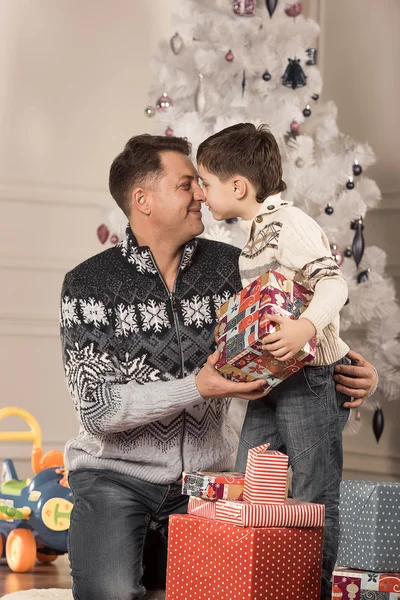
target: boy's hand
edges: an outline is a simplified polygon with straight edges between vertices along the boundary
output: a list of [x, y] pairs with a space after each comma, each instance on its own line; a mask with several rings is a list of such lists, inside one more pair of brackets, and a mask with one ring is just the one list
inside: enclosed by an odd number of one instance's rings
[[[214, 335], [215, 341], [218, 345], [218, 340], [219, 324], [215, 327], [214, 331]], [[216, 315], [219, 321], [220, 315], [220, 309], [217, 309], [216, 311]]]
[[263, 387], [266, 383], [266, 380], [261, 380], [245, 383], [237, 383], [224, 378], [215, 368], [221, 354], [217, 351], [208, 357], [207, 362], [199, 372], [195, 379], [197, 387], [201, 396], [206, 399], [215, 398], [229, 398], [233, 397], [254, 400], [263, 397], [265, 394]]
[[314, 325], [307, 318], [302, 318], [295, 320], [279, 315], [268, 315], [269, 320], [280, 325], [279, 331], [265, 336], [262, 341], [262, 348], [270, 353], [278, 360], [283, 362], [293, 357], [316, 333]]

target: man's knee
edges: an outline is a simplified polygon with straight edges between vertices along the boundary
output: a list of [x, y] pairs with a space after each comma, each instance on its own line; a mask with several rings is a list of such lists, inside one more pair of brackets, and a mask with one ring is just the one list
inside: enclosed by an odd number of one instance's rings
[[119, 574], [107, 572], [108, 573], [94, 577], [81, 578], [73, 580], [73, 592], [74, 600], [138, 600], [144, 597], [146, 590], [139, 580], [135, 583], [132, 578], [132, 573], [127, 573], [125, 578]]

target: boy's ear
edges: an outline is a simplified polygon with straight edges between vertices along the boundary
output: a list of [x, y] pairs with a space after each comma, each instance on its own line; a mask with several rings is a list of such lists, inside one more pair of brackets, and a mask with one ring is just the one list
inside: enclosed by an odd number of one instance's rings
[[247, 183], [243, 178], [239, 177], [235, 177], [232, 181], [233, 191], [233, 193], [236, 199], [239, 200], [243, 199], [246, 195], [247, 191]]
[[131, 211], [134, 207], [137, 211], [138, 210], [144, 214], [148, 215], [152, 212], [145, 192], [142, 188], [136, 188], [132, 191], [131, 202]]

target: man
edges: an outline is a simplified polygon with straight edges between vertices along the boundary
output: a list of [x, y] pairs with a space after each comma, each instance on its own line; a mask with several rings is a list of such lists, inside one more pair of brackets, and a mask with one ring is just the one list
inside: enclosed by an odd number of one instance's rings
[[[169, 514], [186, 511], [187, 499], [179, 494], [182, 470], [224, 471], [231, 466], [229, 458], [236, 445], [235, 435], [226, 423], [230, 396], [252, 400], [262, 397], [261, 382], [241, 384], [226, 380], [215, 370], [218, 354], [209, 355], [214, 347], [215, 312], [225, 300], [241, 288], [238, 266], [239, 249], [220, 243], [196, 238], [204, 229], [201, 219], [201, 204], [204, 200], [197, 173], [189, 158], [190, 144], [184, 139], [143, 135], [132, 138], [114, 161], [110, 171], [110, 192], [130, 220], [126, 238], [120, 244], [86, 261], [66, 275], [62, 293], [61, 330], [65, 373], [80, 425], [79, 436], [66, 445], [66, 464], [75, 502], [70, 526], [69, 549], [75, 600], [130, 600], [142, 598], [147, 588], [163, 587], [165, 579], [165, 539], [150, 545], [157, 531], [165, 531]], [[360, 398], [351, 404], [356, 407], [375, 384], [376, 376], [372, 367], [361, 356], [352, 354], [359, 365], [342, 369], [339, 383], [345, 393]]]

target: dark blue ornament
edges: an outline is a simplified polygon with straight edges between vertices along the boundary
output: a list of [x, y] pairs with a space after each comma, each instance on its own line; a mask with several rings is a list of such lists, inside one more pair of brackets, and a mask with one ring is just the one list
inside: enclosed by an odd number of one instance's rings
[[245, 90], [246, 86], [246, 77], [245, 70], [243, 70], [242, 83], [241, 85], [242, 89], [242, 97], [244, 97]]
[[344, 252], [345, 257], [350, 258], [352, 255], [352, 251], [350, 246], [348, 246]]
[[266, 81], [270, 81], [271, 79], [271, 75], [267, 69], [263, 74], [262, 77], [263, 80]]
[[293, 59], [289, 58], [288, 61], [289, 63], [282, 77], [282, 83], [285, 87], [289, 87], [294, 89], [305, 86], [307, 82], [307, 77], [304, 72], [300, 64], [300, 59]]
[[274, 13], [278, 3], [278, 0], [266, 0], [266, 7], [271, 18], [272, 18], [273, 14]]
[[311, 116], [312, 112], [309, 105], [307, 105], [303, 111], [303, 115], [306, 117], [307, 117]]
[[347, 182], [346, 184], [346, 188], [349, 190], [350, 190], [354, 189], [355, 185], [353, 180], [352, 179], [351, 177]]
[[332, 215], [334, 211], [333, 207], [329, 204], [328, 204], [325, 209], [325, 213], [328, 215]]
[[316, 101], [319, 99], [319, 95], [317, 94], [313, 94], [312, 97], [313, 100]]
[[373, 422], [373, 431], [377, 442], [379, 442], [379, 440], [383, 432], [384, 428], [384, 418], [383, 411], [379, 408], [377, 408], [374, 413]]
[[239, 219], [235, 217], [233, 218], [225, 219], [225, 222], [230, 225], [236, 223], [238, 220]]
[[369, 275], [369, 269], [367, 269], [365, 270], [360, 272], [357, 277], [357, 280], [359, 284], [363, 283], [367, 281], [368, 281]]
[[365, 244], [363, 232], [364, 228], [363, 222], [361, 217], [351, 223], [351, 229], [355, 231], [355, 232], [352, 244], [352, 254], [357, 267], [361, 261], [365, 248]]
[[359, 176], [362, 172], [362, 167], [358, 163], [354, 163], [352, 168], [354, 176]]

